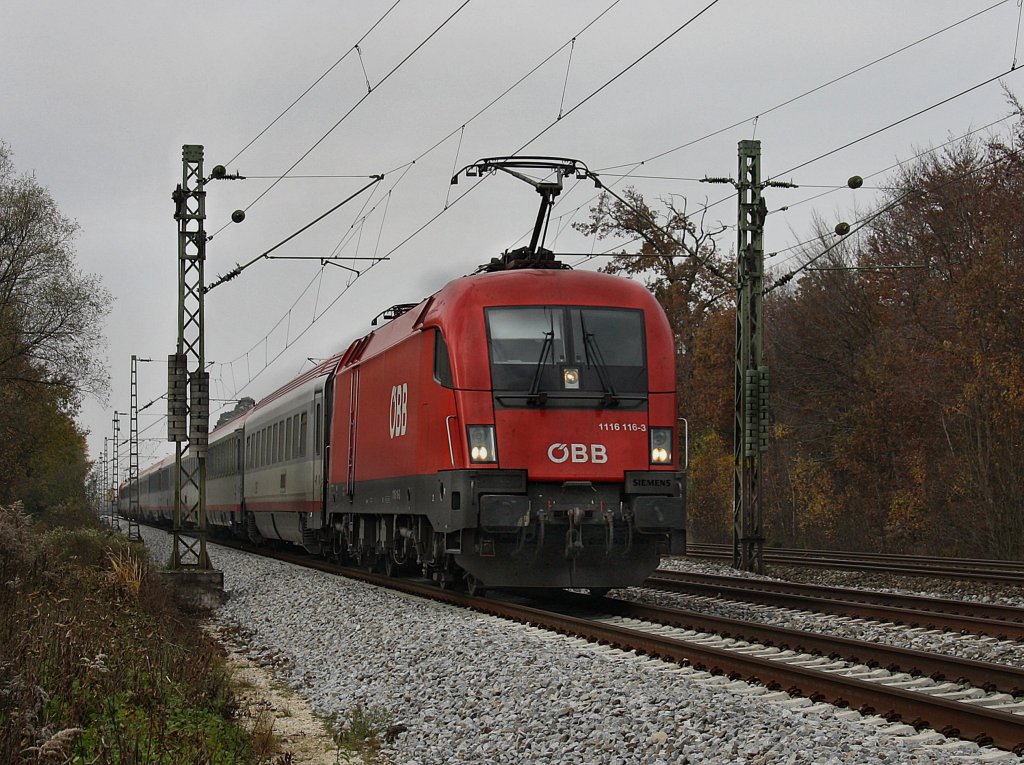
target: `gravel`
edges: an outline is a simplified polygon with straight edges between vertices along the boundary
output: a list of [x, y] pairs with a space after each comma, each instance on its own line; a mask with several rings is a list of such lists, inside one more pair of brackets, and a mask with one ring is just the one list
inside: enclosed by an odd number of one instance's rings
[[[761, 765], [808, 763], [823, 764], [1024, 762], [1019, 757], [872, 718], [669, 664], [492, 617], [417, 599], [350, 580], [210, 545], [214, 565], [223, 570], [229, 599], [214, 615], [217, 628], [310, 701], [317, 713], [340, 722], [358, 708], [383, 712], [396, 735], [383, 749], [384, 758], [395, 764], [496, 763], [647, 765], [698, 763]], [[145, 527], [142, 532], [157, 562], [168, 558], [170, 537]]]

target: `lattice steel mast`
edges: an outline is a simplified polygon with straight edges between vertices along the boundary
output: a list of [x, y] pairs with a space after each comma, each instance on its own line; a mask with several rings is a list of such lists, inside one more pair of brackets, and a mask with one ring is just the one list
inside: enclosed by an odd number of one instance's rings
[[[182, 181], [173, 194], [178, 231], [179, 296], [178, 305], [178, 335], [176, 353], [169, 356], [168, 417], [168, 440], [176, 442], [175, 497], [174, 501], [172, 570], [188, 569], [209, 570], [211, 566], [206, 546], [206, 483], [209, 406], [209, 376], [205, 369], [204, 301], [205, 229], [205, 196], [203, 170], [203, 146], [185, 145], [182, 152], [183, 166]], [[188, 523], [190, 538], [183, 535]], [[187, 449], [188, 459], [182, 460]]]
[[133, 354], [131, 360], [130, 405], [128, 492], [128, 539], [134, 541], [142, 541], [138, 523], [139, 509], [140, 504], [138, 422], [138, 407], [137, 356]]
[[733, 566], [744, 571], [763, 572], [763, 526], [761, 506], [761, 455], [768, 449], [768, 371], [763, 359], [763, 291], [764, 269], [763, 234], [766, 206], [761, 194], [763, 187], [760, 176], [760, 142], [752, 140], [739, 141], [739, 163], [737, 185], [739, 197], [737, 257], [738, 284], [736, 318], [734, 441], [734, 499]]
[[110, 524], [112, 528], [120, 529], [118, 507], [119, 499], [118, 495], [119, 467], [118, 462], [120, 421], [119, 420], [119, 412], [114, 411], [112, 422], [113, 427], [110, 486]]

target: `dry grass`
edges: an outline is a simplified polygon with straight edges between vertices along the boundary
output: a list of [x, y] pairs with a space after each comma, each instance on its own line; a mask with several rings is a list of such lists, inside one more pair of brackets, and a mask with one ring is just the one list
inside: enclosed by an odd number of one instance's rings
[[111, 532], [81, 524], [74, 528], [44, 529], [18, 510], [0, 508], [0, 761], [6, 765], [75, 762], [109, 765], [201, 763], [244, 763], [252, 761], [250, 737], [230, 721], [236, 709], [220, 649], [199, 630], [197, 614], [180, 606], [155, 577], [147, 576], [146, 550]]
[[133, 598], [138, 599], [146, 569], [143, 558], [130, 548], [126, 549], [108, 549], [107, 554], [110, 567], [110, 579], [115, 586]]
[[275, 716], [270, 710], [264, 708], [257, 711], [252, 730], [252, 746], [254, 755], [261, 760], [268, 759], [279, 752], [280, 744], [277, 737], [274, 733]]

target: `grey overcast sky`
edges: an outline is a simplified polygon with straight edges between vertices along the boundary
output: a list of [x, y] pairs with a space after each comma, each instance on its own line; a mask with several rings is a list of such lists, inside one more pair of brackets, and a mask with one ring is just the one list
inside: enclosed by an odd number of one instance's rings
[[[803, 188], [767, 192], [768, 208], [789, 207], [767, 219], [765, 251], [781, 251], [807, 236], [812, 215], [853, 221], [875, 202], [883, 173], [855, 193], [843, 186], [850, 175], [870, 176], [926, 148], [1005, 118], [1009, 110], [998, 77], [1019, 94], [1024, 88], [1016, 63], [1020, 8], [1009, 0], [718, 0], [524, 0], [309, 0], [293, 3], [248, 0], [160, 3], [143, 0], [5, 0], [0, 11], [0, 138], [10, 146], [18, 170], [34, 173], [81, 228], [76, 247], [81, 269], [99, 275], [116, 299], [105, 331], [112, 381], [110, 402], [85, 401], [81, 415], [93, 457], [100, 456], [114, 410], [129, 410], [130, 355], [154, 358], [138, 372], [141, 405], [162, 395], [176, 332], [176, 227], [170, 193], [181, 178], [181, 146], [204, 144], [207, 173], [220, 163], [248, 178], [208, 184], [207, 282], [268, 249], [358, 189], [375, 173], [385, 180], [279, 250], [281, 255], [389, 257], [361, 275], [315, 261], [263, 261], [207, 294], [207, 347], [214, 399], [259, 398], [370, 329], [369, 319], [393, 303], [414, 302], [522, 240], [535, 216], [537, 194], [507, 175], [448, 185], [453, 169], [487, 156], [519, 153], [576, 157], [619, 188], [632, 184], [647, 197], [683, 196], [691, 209], [731, 196], [731, 188], [686, 180], [736, 174], [738, 140], [761, 140], [764, 178], [779, 175]], [[569, 182], [553, 217], [555, 250], [600, 253], [616, 243], [587, 241], [569, 226], [586, 217], [594, 186]], [[140, 416], [142, 465], [168, 452], [162, 400]], [[964, 95], [810, 164], [803, 164], [973, 87]], [[710, 208], [708, 220], [733, 225], [737, 210], [732, 198]], [[775, 107], [891, 53], [896, 54], [779, 109]], [[694, 17], [698, 17], [587, 101], [582, 101]], [[251, 141], [330, 68], [329, 73], [257, 140]], [[549, 57], [540, 67], [478, 117], [478, 112]], [[235, 208], [249, 209], [244, 224], [229, 223]], [[720, 244], [731, 249], [736, 232], [729, 229]], [[368, 261], [346, 263], [362, 271]]]

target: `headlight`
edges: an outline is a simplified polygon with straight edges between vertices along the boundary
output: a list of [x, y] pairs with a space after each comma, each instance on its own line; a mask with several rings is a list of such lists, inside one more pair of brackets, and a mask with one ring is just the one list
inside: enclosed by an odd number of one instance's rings
[[650, 464], [671, 464], [673, 457], [672, 449], [673, 433], [673, 428], [666, 428], [656, 427], [650, 429]]
[[563, 381], [565, 389], [579, 389], [580, 381], [579, 370], [576, 368], [565, 368], [563, 371]]
[[467, 436], [469, 455], [471, 463], [497, 463], [495, 431], [493, 425], [468, 425], [467, 430]]

